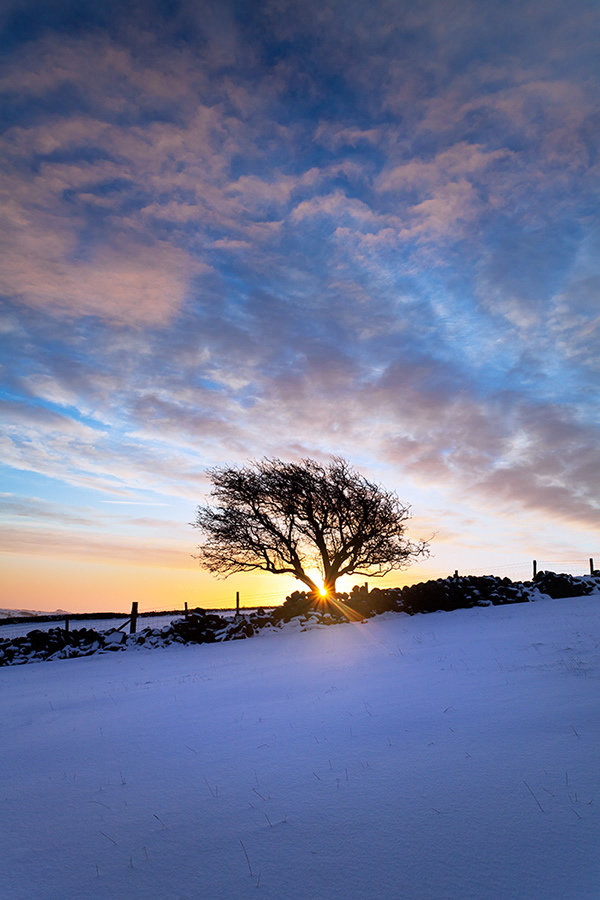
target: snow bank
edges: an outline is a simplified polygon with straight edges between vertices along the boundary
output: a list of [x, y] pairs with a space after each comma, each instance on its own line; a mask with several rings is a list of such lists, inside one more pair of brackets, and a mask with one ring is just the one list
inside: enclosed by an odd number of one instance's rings
[[600, 672], [600, 601], [596, 596], [412, 616], [388, 613], [363, 623], [301, 631], [292, 622], [277, 634], [262, 633], [251, 640], [170, 647], [150, 652], [116, 653], [5, 668], [0, 673], [1, 696], [3, 895], [14, 900], [115, 900], [193, 900], [282, 900], [398, 900], [597, 900], [600, 881], [600, 792], [598, 691]]

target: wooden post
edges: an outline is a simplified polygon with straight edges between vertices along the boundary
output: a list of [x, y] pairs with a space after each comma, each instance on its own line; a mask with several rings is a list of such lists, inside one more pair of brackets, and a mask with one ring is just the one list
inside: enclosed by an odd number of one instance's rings
[[187, 601], [185, 602], [184, 603], [184, 618], [187, 619], [188, 617], [188, 605]]
[[593, 575], [594, 569], [594, 562], [593, 558], [591, 558], [589, 559], [590, 571], [590, 575]]
[[67, 616], [65, 619], [65, 631], [68, 632], [69, 632], [69, 619]]
[[365, 582], [364, 585], [364, 589], [366, 594], [370, 593], [369, 592], [369, 589], [368, 582]]
[[533, 576], [534, 580], [537, 574], [537, 560], [533, 560]]
[[236, 617], [240, 616], [239, 615], [239, 607], [240, 597], [239, 592], [236, 592]]
[[132, 605], [130, 625], [130, 634], [136, 634], [136, 628], [138, 612], [138, 602], [134, 601], [133, 600]]
[[455, 570], [454, 574], [454, 578], [458, 580], [459, 574], [458, 570]]

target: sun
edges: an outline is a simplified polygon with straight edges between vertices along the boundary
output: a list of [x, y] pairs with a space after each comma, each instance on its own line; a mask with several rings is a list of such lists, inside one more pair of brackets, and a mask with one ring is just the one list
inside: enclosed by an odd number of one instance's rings
[[318, 595], [320, 598], [324, 598], [328, 596], [328, 592], [325, 586], [324, 581], [323, 575], [317, 571], [313, 570], [309, 573], [311, 578], [317, 589]]

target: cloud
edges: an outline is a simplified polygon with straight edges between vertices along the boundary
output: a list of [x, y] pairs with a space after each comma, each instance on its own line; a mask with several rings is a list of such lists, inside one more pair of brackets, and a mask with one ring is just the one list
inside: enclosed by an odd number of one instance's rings
[[49, 220], [46, 229], [32, 228], [14, 229], [6, 222], [5, 237], [0, 244], [0, 253], [4, 261], [0, 266], [0, 291], [30, 306], [69, 316], [98, 316], [118, 324], [141, 325], [157, 325], [169, 320], [182, 307], [192, 275], [209, 269], [190, 258], [187, 254], [164, 242], [144, 246], [130, 240], [121, 241], [118, 246], [98, 246], [84, 258], [76, 259], [76, 249], [69, 233], [61, 233], [61, 223], [54, 231]]
[[21, 497], [8, 493], [2, 493], [0, 497], [0, 507], [4, 516], [16, 519], [29, 519], [37, 522], [50, 521], [55, 524], [88, 527], [90, 522], [89, 514], [77, 514], [73, 511], [68, 509], [62, 509], [42, 498], [32, 497]]
[[[163, 58], [163, 70], [140, 65], [131, 52], [98, 39], [61, 41], [46, 37], [41, 54], [26, 46], [23, 52], [27, 65], [10, 65], [4, 79], [4, 90], [24, 105], [20, 123], [5, 131], [0, 148], [9, 164], [0, 189], [4, 193], [0, 292], [33, 306], [71, 315], [96, 315], [121, 324], [154, 325], [169, 321], [181, 308], [193, 279], [212, 268], [190, 249], [186, 235], [169, 233], [160, 228], [160, 220], [184, 226], [191, 221], [227, 225], [235, 221], [236, 207], [226, 203], [222, 187], [216, 184], [221, 176], [223, 147], [231, 138], [228, 118], [193, 100], [193, 84], [173, 58]], [[60, 97], [60, 87], [66, 84], [76, 87], [82, 102], [70, 105]], [[165, 126], [158, 103], [170, 103], [177, 121]], [[148, 112], [140, 117], [140, 105], [146, 103]], [[163, 203], [166, 193], [179, 198]], [[35, 105], [44, 102], [43, 115]], [[235, 140], [228, 152], [236, 152]]]
[[415, 188], [429, 188], [463, 180], [470, 176], [482, 176], [499, 164], [509, 161], [515, 154], [506, 149], [489, 150], [483, 145], [471, 143], [463, 140], [441, 151], [431, 160], [412, 159], [383, 172], [377, 179], [377, 189], [383, 191], [407, 190]]
[[362, 129], [358, 127], [349, 127], [326, 121], [321, 121], [315, 131], [314, 140], [333, 151], [337, 151], [347, 148], [355, 148], [361, 144], [375, 146], [381, 143], [384, 132], [383, 128]]
[[58, 559], [84, 560], [105, 563], [113, 562], [138, 565], [146, 567], [165, 567], [183, 569], [190, 569], [190, 554], [187, 546], [165, 538], [164, 534], [156, 538], [122, 536], [116, 537], [99, 533], [81, 533], [55, 528], [0, 528], [2, 553]]
[[[389, 457], [421, 479], [428, 478], [436, 482], [451, 481], [457, 494], [462, 490], [479, 495], [489, 508], [505, 516], [515, 516], [518, 509], [536, 510], [555, 520], [562, 520], [593, 528], [600, 522], [600, 505], [597, 500], [596, 481], [598, 434], [597, 424], [580, 422], [568, 408], [531, 403], [518, 396], [491, 398], [485, 403], [463, 393], [445, 398], [437, 391], [422, 394], [419, 413], [415, 415], [415, 404], [403, 399], [402, 403], [410, 408], [410, 429], [387, 439]], [[393, 404], [395, 400], [389, 395], [386, 402]]]

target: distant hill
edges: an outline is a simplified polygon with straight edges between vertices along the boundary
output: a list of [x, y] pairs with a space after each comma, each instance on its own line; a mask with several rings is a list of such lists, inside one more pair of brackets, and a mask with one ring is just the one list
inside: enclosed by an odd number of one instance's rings
[[14, 609], [0, 608], [0, 618], [27, 617], [45, 616], [54, 615], [71, 615], [68, 611], [61, 609], [57, 609], [53, 611], [44, 610], [46, 611], [22, 609]]

